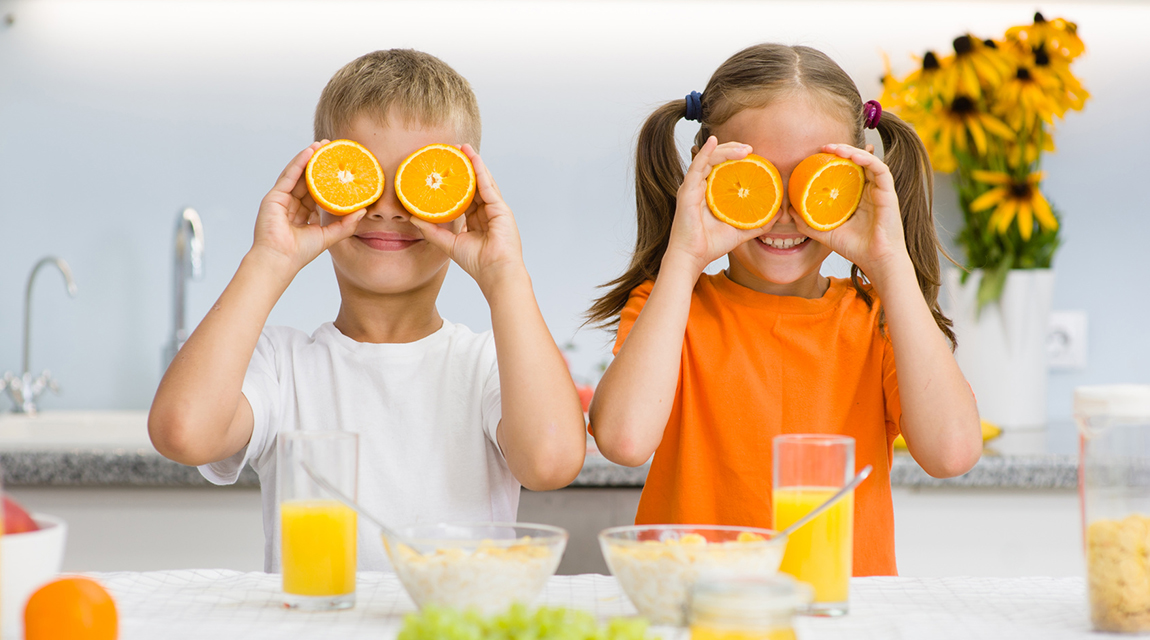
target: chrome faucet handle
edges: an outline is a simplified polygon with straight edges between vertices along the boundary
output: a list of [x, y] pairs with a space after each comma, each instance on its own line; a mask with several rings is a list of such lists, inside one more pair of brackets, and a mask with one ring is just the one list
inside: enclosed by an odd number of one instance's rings
[[8, 394], [14, 405], [13, 412], [35, 415], [39, 411], [35, 400], [40, 397], [45, 390], [50, 390], [59, 395], [61, 389], [48, 370], [44, 370], [37, 378], [32, 378], [31, 373], [25, 373], [23, 377], [18, 377], [9, 372], [5, 374], [3, 381], [7, 388]]
[[45, 369], [40, 375], [32, 381], [31, 389], [33, 401], [43, 394], [44, 390], [49, 390], [58, 396], [60, 393], [60, 388], [57, 382], [51, 375], [49, 370]]

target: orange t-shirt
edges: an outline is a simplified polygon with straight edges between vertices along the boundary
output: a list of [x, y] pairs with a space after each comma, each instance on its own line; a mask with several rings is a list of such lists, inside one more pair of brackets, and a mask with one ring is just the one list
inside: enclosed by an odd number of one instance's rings
[[[893, 441], [899, 433], [901, 413], [893, 351], [889, 339], [880, 332], [878, 299], [869, 309], [849, 280], [832, 278], [829, 290], [818, 300], [763, 294], [737, 284], [721, 274], [701, 276], [694, 289], [683, 345], [678, 386], [670, 417], [653, 459], [638, 508], [636, 524], [715, 524], [772, 527], [772, 438], [778, 434], [811, 433], [848, 435], [856, 439], [856, 466], [874, 465], [871, 476], [855, 491], [853, 575], [896, 575], [890, 471]], [[619, 351], [652, 290], [653, 280], [634, 288], [621, 314], [615, 350]]]

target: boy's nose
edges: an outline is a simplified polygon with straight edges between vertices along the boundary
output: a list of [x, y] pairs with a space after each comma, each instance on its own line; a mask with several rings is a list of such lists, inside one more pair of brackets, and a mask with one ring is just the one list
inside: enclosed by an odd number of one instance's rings
[[369, 206], [367, 216], [371, 218], [406, 221], [410, 218], [410, 214], [393, 194], [389, 193], [385, 193], [383, 197], [376, 201], [373, 205]]

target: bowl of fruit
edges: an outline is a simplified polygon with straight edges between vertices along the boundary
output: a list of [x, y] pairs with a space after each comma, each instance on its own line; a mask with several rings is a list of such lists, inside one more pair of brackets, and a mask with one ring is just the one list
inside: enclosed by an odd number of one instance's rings
[[31, 515], [6, 494], [3, 498], [3, 534], [0, 539], [0, 616], [3, 626], [3, 637], [23, 637], [21, 628], [25, 603], [36, 589], [59, 574], [63, 559], [67, 529], [64, 521], [55, 517], [37, 513]]

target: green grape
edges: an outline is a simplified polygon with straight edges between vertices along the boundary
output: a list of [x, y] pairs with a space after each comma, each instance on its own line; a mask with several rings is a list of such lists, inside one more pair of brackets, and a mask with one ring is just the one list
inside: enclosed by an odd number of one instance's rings
[[420, 612], [407, 615], [396, 640], [645, 640], [648, 625], [645, 619], [616, 618], [609, 621], [606, 626], [599, 625], [593, 615], [585, 611], [558, 607], [543, 607], [533, 610], [517, 602], [502, 614], [485, 617], [472, 610], [462, 611], [436, 606], [427, 606]]

